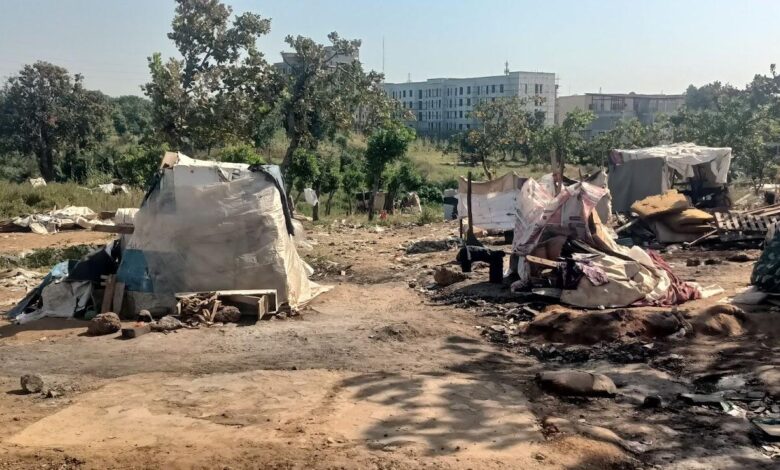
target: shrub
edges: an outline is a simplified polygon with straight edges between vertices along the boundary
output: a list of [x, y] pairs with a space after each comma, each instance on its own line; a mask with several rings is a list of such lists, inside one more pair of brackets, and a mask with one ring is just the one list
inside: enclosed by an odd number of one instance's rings
[[427, 205], [422, 207], [422, 211], [419, 216], [418, 221], [418, 225], [424, 225], [443, 221], [443, 215], [441, 207]]

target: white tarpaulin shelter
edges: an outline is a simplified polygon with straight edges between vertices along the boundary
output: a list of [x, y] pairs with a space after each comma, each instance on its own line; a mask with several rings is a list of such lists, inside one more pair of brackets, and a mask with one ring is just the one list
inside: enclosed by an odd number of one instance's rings
[[612, 197], [614, 210], [620, 212], [628, 211], [632, 203], [653, 195], [662, 194], [672, 188], [673, 178], [683, 179], [692, 178], [699, 179], [706, 188], [726, 184], [732, 156], [732, 148], [703, 147], [692, 143], [678, 143], [647, 148], [626, 150], [617, 148], [610, 153], [609, 172], [609, 187]]
[[[514, 173], [508, 173], [503, 176], [493, 180], [482, 182], [472, 181], [472, 208], [473, 226], [487, 230], [513, 230], [515, 226], [515, 218], [517, 197], [526, 179], [519, 176]], [[468, 217], [467, 201], [468, 183], [466, 178], [460, 176], [459, 180], [457, 213], [460, 220]]]
[[293, 237], [294, 229], [285, 198], [279, 167], [270, 165], [254, 167], [242, 164], [195, 160], [178, 153], [168, 152], [163, 159], [159, 179], [153, 186], [134, 220], [135, 229], [124, 253], [117, 277], [125, 283], [128, 291], [146, 293], [145, 299], [156, 296], [171, 300], [174, 293], [242, 289], [277, 289], [278, 301], [296, 307], [304, 304], [324, 290], [307, 278], [309, 268], [297, 253]]

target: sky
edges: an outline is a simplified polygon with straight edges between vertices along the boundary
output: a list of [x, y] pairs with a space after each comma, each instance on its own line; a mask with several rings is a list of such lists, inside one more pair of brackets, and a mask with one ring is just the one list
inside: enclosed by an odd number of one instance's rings
[[[366, 68], [384, 72], [388, 83], [442, 77], [464, 77], [502, 74], [506, 61], [512, 71], [540, 71], [557, 73], [560, 96], [590, 92], [682, 93], [689, 84], [702, 85], [716, 80], [742, 86], [780, 60], [780, 41], [776, 34], [776, 22], [780, 15], [779, 0], [396, 0], [224, 0], [238, 13], [250, 10], [271, 19], [271, 32], [257, 43], [270, 62], [278, 62], [287, 35], [304, 35], [324, 43], [332, 30], [344, 37], [362, 39], [361, 60]], [[176, 49], [167, 37], [175, 6], [174, 0], [0, 0], [0, 80], [15, 74], [24, 64], [43, 59], [84, 75], [86, 85], [111, 95], [142, 94], [140, 85], [148, 80], [147, 57], [154, 52], [176, 57]]]

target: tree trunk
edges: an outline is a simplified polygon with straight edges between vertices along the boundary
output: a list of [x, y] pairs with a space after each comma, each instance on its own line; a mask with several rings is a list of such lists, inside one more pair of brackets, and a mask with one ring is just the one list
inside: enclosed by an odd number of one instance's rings
[[336, 192], [336, 190], [335, 190], [330, 193], [329, 194], [328, 199], [326, 203], [326, 215], [330, 216], [331, 214], [331, 202]]
[[487, 162], [487, 158], [484, 156], [482, 156], [481, 159], [483, 170], [488, 180], [492, 180], [493, 179], [493, 175], [488, 166]]
[[368, 220], [373, 222], [374, 216], [374, 210], [375, 196], [379, 189], [380, 178], [377, 176], [372, 186], [372, 191], [368, 211]]
[[[285, 180], [287, 180], [287, 170], [291, 164], [293, 155], [300, 145], [302, 138], [300, 134], [296, 133], [292, 136], [283, 160], [280, 166], [280, 169]], [[288, 192], [291, 185], [291, 181], [285, 181], [285, 183], [288, 187]]]
[[47, 148], [42, 148], [38, 153], [37, 157], [39, 170], [43, 178], [48, 182], [53, 181], [54, 177], [54, 168], [52, 151]]

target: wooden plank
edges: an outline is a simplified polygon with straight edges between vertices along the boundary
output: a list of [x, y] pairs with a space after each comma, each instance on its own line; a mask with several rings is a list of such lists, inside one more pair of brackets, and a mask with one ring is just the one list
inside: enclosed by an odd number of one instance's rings
[[530, 255], [526, 255], [526, 260], [530, 263], [539, 265], [551, 268], [559, 268], [561, 263], [543, 258]]
[[101, 224], [97, 224], [92, 226], [91, 230], [94, 231], [107, 233], [130, 234], [134, 233], [134, 225], [128, 224], [105, 225]]
[[124, 298], [125, 288], [125, 283], [121, 282], [115, 282], [114, 286], [114, 290], [112, 298], [112, 311], [119, 315], [122, 309], [123, 302]]
[[110, 311], [112, 304], [115, 285], [115, 275], [112, 274], [108, 276], [106, 283], [106, 287], [104, 293], [100, 313], [105, 313]]

